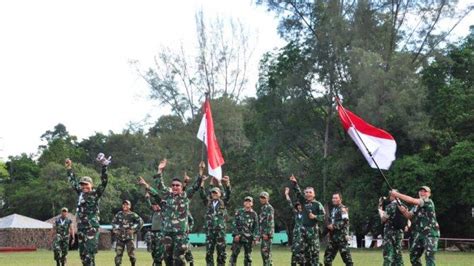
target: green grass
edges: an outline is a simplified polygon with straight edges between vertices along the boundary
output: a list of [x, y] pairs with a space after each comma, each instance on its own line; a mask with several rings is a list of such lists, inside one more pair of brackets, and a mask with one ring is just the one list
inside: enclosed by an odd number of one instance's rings
[[[55, 265], [53, 259], [53, 252], [46, 250], [40, 250], [35, 252], [0, 253], [0, 265], [5, 266], [38, 266]], [[437, 265], [455, 266], [474, 265], [474, 253], [450, 252], [438, 252], [436, 255], [437, 261]], [[382, 251], [378, 249], [374, 250], [356, 250], [352, 249], [352, 254], [355, 265], [382, 265], [383, 258]], [[285, 247], [275, 246], [273, 249], [273, 266], [289, 266], [290, 254], [289, 249]], [[113, 251], [100, 251], [96, 257], [96, 262], [97, 266], [114, 266], [114, 257], [115, 255]], [[144, 250], [137, 250], [137, 266], [144, 265], [152, 265], [151, 255]], [[205, 265], [205, 249], [202, 247], [193, 248], [193, 253], [195, 260], [197, 266]], [[68, 258], [68, 266], [81, 266], [78, 251], [70, 251]], [[261, 265], [262, 261], [260, 255], [259, 250], [256, 246], [253, 253], [253, 265]], [[343, 265], [341, 258], [338, 256], [333, 264], [334, 266]], [[410, 265], [408, 258], [408, 253], [404, 252], [404, 257], [405, 265]], [[128, 258], [125, 255], [122, 265], [130, 265]], [[239, 257], [238, 265], [242, 265], [243, 254], [241, 253]], [[228, 248], [228, 259], [230, 256], [230, 248]], [[324, 255], [322, 251], [321, 258]]]

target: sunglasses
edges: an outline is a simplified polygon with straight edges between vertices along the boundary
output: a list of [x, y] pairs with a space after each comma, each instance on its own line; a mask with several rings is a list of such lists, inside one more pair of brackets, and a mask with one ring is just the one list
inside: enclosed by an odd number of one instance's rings
[[264, 196], [260, 196], [260, 199], [266, 199], [266, 197]]

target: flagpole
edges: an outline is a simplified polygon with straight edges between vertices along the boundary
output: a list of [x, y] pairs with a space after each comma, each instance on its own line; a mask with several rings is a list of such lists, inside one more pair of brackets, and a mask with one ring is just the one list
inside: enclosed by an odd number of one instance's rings
[[384, 179], [384, 180], [391, 191], [393, 189], [388, 180], [374, 158], [372, 154], [363, 140], [359, 134], [359, 133], [356, 128], [354, 123], [352, 121], [348, 114], [347, 114], [345, 109], [340, 101], [339, 97], [337, 96], [335, 96], [337, 104], [342, 108], [344, 114], [354, 128], [356, 130], [354, 130], [357, 136], [363, 145], [369, 155], [377, 168]]
[[[202, 144], [201, 147], [201, 161], [204, 161], [205, 146], [205, 142], [203, 141], [200, 143]], [[206, 92], [205, 95], [205, 103], [208, 99], [209, 101], [209, 92]], [[205, 139], [208, 137], [206, 136], [203, 138]], [[205, 109], [204, 111], [204, 116], [205, 114]]]

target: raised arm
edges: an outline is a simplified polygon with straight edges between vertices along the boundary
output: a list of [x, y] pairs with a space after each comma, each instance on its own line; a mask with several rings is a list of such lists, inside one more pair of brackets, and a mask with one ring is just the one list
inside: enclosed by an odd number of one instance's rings
[[162, 174], [167, 164], [167, 160], [165, 159], [163, 160], [162, 160], [158, 166], [157, 174], [153, 177], [154, 179], [155, 186], [157, 189], [157, 194], [161, 196], [169, 192], [170, 191], [169, 187], [165, 186], [162, 179]]
[[226, 205], [227, 205], [230, 199], [231, 192], [230, 177], [228, 176], [224, 176], [222, 180], [223, 186], [223, 200]]
[[293, 189], [299, 202], [303, 203], [307, 201], [306, 200], [297, 182], [297, 180], [295, 176], [293, 174], [291, 177], [290, 175], [290, 180], [293, 187]]
[[97, 187], [96, 192], [99, 197], [102, 196], [103, 192], [104, 192], [106, 187], [108, 183], [107, 165], [102, 165], [101, 174], [101, 184]]
[[422, 205], [423, 203], [424, 202], [420, 199], [417, 199], [404, 194], [400, 193], [399, 192], [395, 190], [391, 190], [390, 193], [392, 195], [397, 198], [402, 200], [407, 203], [413, 205]]
[[290, 189], [289, 187], [285, 187], [285, 193], [284, 191], [286, 201], [287, 201], [289, 208], [293, 213], [296, 213], [297, 212], [295, 208], [294, 209], [294, 204], [291, 199], [289, 195]]
[[199, 165], [199, 174], [191, 187], [187, 187], [186, 190], [187, 197], [190, 199], [193, 197], [194, 193], [198, 191], [200, 188], [202, 184], [204, 171], [205, 167], [205, 164], [202, 160]]
[[67, 173], [67, 177], [70, 184], [77, 194], [79, 194], [81, 193], [81, 189], [79, 183], [79, 182], [72, 169], [72, 162], [70, 159], [66, 159], [65, 162], [65, 166]]

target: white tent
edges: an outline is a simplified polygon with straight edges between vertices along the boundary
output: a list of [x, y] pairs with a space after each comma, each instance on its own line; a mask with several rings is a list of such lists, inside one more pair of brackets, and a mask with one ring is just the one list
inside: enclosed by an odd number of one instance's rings
[[2, 218], [0, 218], [0, 229], [15, 228], [20, 228], [41, 229], [52, 229], [53, 226], [49, 223], [48, 223], [38, 220], [17, 214], [13, 214]]

